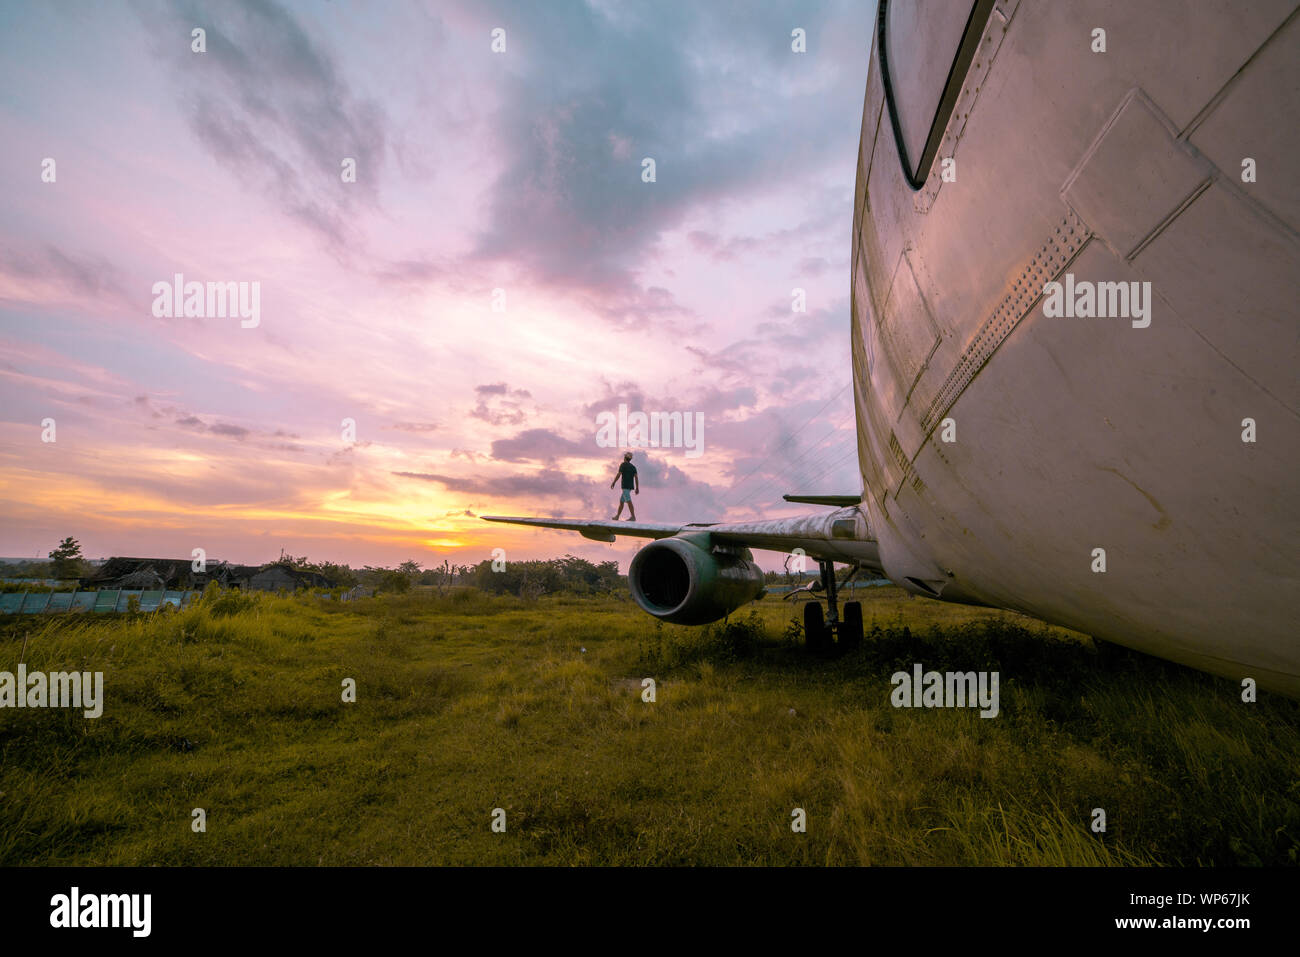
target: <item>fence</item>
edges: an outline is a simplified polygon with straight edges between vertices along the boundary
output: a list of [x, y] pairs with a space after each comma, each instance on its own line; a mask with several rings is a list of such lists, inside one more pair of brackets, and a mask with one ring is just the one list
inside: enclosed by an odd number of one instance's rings
[[[369, 597], [373, 595], [374, 589], [358, 585], [342, 592], [337, 596], [337, 600], [346, 602], [363, 597]], [[331, 592], [325, 591], [312, 591], [314, 597], [321, 598], [334, 599], [335, 597]]]
[[92, 591], [24, 593], [0, 593], [0, 614], [18, 614], [75, 612], [125, 612], [132, 597], [138, 598], [140, 612], [155, 612], [165, 604], [180, 608], [193, 601], [201, 592], [194, 590], [183, 591], [107, 589]]

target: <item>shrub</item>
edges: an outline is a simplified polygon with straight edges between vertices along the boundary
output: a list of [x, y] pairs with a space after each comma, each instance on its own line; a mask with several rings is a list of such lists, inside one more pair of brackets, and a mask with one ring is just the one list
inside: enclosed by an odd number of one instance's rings
[[205, 588], [204, 605], [209, 615], [214, 618], [218, 618], [236, 615], [256, 607], [259, 603], [259, 597], [254, 593], [246, 594], [236, 591], [218, 595], [209, 602], [207, 598], [207, 592]]

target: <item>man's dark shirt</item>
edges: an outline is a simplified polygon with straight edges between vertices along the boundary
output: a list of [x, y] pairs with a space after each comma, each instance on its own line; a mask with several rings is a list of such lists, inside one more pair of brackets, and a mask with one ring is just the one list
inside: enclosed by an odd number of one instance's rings
[[621, 488], [627, 490], [634, 489], [634, 480], [637, 470], [630, 462], [624, 462], [618, 467], [618, 471], [622, 478]]

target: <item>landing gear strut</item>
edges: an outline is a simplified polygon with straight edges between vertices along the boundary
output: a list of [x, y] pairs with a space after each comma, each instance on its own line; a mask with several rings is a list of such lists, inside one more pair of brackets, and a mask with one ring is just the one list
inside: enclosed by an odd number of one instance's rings
[[[837, 603], [840, 584], [836, 581], [833, 561], [819, 561], [821, 584], [826, 596], [827, 604], [825, 617], [821, 604], [815, 601], [808, 602], [804, 608], [804, 630], [806, 647], [811, 651], [821, 653], [837, 650], [842, 652], [860, 646], [863, 636], [861, 605], [855, 601], [845, 603], [842, 621]], [[852, 580], [857, 570], [856, 565], [843, 584]]]

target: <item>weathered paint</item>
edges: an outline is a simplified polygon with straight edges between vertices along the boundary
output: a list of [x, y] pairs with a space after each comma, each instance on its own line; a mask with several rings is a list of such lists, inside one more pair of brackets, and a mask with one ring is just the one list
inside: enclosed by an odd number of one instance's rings
[[[873, 51], [860, 146], [853, 266], [853, 357], [859, 448], [867, 511], [886, 575], [917, 593], [1017, 609], [1111, 641], [1217, 673], [1300, 694], [1300, 596], [1295, 539], [1300, 527], [1297, 373], [1300, 341], [1300, 195], [1294, 187], [1300, 54], [1300, 22], [1292, 2], [1188, 4], [1174, 16], [1153, 5], [1095, 0], [1068, 4], [997, 3], [938, 155], [956, 159], [957, 180], [943, 183], [938, 163], [921, 192], [907, 186], [889, 125], [877, 50]], [[1142, 329], [1123, 319], [1048, 318], [1041, 309], [1043, 285], [1069, 275], [1082, 282], [1151, 282], [1152, 321]], [[1239, 175], [1246, 155], [1272, 173], [1249, 185]], [[1090, 50], [1091, 31], [1106, 26], [1108, 52]], [[1257, 421], [1258, 442], [1242, 443], [1242, 421]], [[1106, 573], [1092, 571], [1092, 549], [1106, 549]], [[957, 441], [943, 442], [938, 426], [951, 417]], [[938, 3], [925, 8], [937, 17], [962, 5]]]

